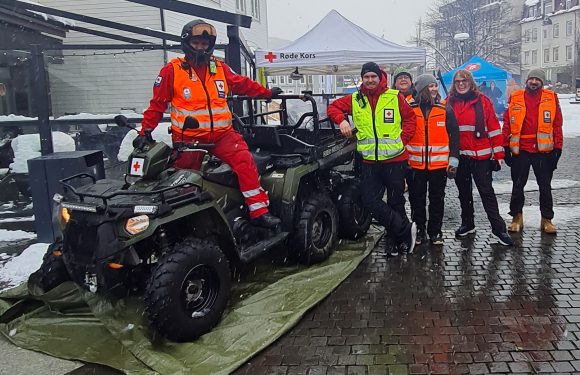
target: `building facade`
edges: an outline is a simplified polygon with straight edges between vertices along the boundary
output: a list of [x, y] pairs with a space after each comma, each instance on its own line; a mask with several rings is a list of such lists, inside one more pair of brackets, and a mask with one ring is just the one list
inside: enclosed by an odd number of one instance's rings
[[[161, 51], [145, 51], [123, 50], [121, 46], [119, 50], [66, 50], [58, 61], [47, 60], [51, 91], [53, 115], [57, 117], [65, 114], [88, 113], [99, 114], [118, 113], [123, 110], [133, 111], [140, 113], [147, 108], [152, 92], [153, 83], [161, 67], [172, 57], [180, 55], [180, 51], [165, 53]], [[54, 8], [129, 25], [163, 31], [180, 36], [183, 25], [196, 17], [129, 2], [123, 2], [116, 0], [42, 0], [42, 5]], [[241, 37], [250, 48], [267, 47], [268, 33], [266, 0], [181, 0], [189, 3], [253, 17], [251, 29], [240, 28]], [[67, 34], [64, 44], [119, 44], [120, 42], [92, 35], [72, 31]], [[228, 41], [226, 29], [228, 25], [208, 20], [216, 26], [218, 36], [216, 44], [224, 44]], [[160, 39], [116, 31], [116, 34], [139, 39], [160, 45]], [[111, 33], [110, 29], [75, 21], [75, 25]], [[219, 50], [216, 54], [224, 56]]]
[[580, 73], [579, 66], [580, 22], [580, 7], [579, 0], [527, 0], [524, 5], [523, 17], [521, 21], [522, 49], [521, 61], [522, 73], [524, 77], [531, 69], [538, 68], [545, 70], [548, 83], [558, 86], [566, 85], [562, 89], [573, 87], [575, 79]]

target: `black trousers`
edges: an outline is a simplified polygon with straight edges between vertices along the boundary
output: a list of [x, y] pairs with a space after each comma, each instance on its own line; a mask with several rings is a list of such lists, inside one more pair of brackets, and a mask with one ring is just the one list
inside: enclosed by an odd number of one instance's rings
[[411, 207], [411, 220], [416, 223], [419, 228], [425, 228], [427, 221], [426, 207], [427, 203], [427, 192], [429, 197], [429, 216], [427, 232], [430, 236], [438, 234], [441, 230], [444, 212], [444, 205], [445, 189], [447, 181], [447, 173], [445, 168], [433, 170], [421, 170], [412, 168], [407, 177], [407, 181], [409, 190], [409, 199]]
[[[407, 167], [407, 161], [402, 162], [380, 163], [361, 163], [362, 177], [362, 185], [361, 189], [363, 204], [369, 209], [376, 220], [385, 227], [387, 233], [393, 240], [399, 240], [404, 234], [409, 222], [405, 210], [405, 199], [404, 195], [405, 175]], [[386, 188], [387, 194], [387, 202], [383, 202], [383, 196]]]
[[476, 185], [493, 232], [495, 234], [506, 232], [506, 225], [499, 213], [497, 199], [492, 184], [492, 171], [491, 160], [478, 160], [461, 156], [455, 181], [458, 189], [461, 208], [461, 213], [462, 225], [470, 226], [474, 225], [473, 184], [474, 180]]
[[553, 201], [551, 187], [551, 183], [554, 171], [550, 155], [545, 153], [531, 153], [523, 151], [518, 155], [512, 155], [511, 176], [513, 184], [510, 205], [510, 215], [515, 216], [515, 214], [522, 213], [525, 200], [524, 193], [524, 188], [528, 180], [530, 166], [532, 167], [539, 187], [539, 195], [540, 209], [542, 217], [552, 220], [554, 216], [553, 207]]

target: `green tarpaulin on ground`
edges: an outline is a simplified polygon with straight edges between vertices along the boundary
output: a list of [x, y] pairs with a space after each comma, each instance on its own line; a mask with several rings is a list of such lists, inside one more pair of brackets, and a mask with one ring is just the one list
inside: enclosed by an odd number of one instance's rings
[[304, 314], [332, 291], [352, 272], [369, 253], [380, 237], [379, 231], [375, 230], [357, 242], [343, 241], [325, 263], [309, 267], [261, 264], [233, 287], [230, 304], [220, 324], [209, 333], [192, 343], [174, 343], [151, 336], [143, 312], [143, 306], [139, 298], [130, 298], [113, 302], [80, 290], [72, 283], [66, 283], [46, 293], [34, 286], [34, 282], [0, 293], [0, 331], [14, 344], [24, 348], [46, 353], [58, 357], [102, 364], [121, 370], [128, 374], [228, 374], [280, 337], [299, 321]]

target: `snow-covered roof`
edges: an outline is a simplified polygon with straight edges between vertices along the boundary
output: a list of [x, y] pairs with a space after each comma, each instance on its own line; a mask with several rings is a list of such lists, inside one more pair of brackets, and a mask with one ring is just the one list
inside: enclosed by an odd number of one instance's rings
[[[40, 16], [46, 21], [53, 21], [61, 24], [65, 26], [76, 26], [75, 22], [74, 21], [67, 18], [51, 15], [41, 12], [29, 10], [27, 11], [30, 12]], [[23, 3], [36, 4], [38, 5], [40, 3], [38, 1], [24, 0], [17, 0]]]
[[525, 5], [529, 7], [537, 5], [540, 1], [541, 0], [526, 0], [525, 3]]

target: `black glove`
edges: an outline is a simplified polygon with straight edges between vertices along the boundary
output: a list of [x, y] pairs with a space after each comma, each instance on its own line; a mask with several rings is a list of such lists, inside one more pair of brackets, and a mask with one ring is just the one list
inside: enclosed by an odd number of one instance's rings
[[511, 150], [509, 147], [505, 146], [504, 149], [504, 160], [507, 166], [512, 166], [512, 155]]
[[141, 150], [145, 145], [149, 143], [148, 139], [147, 139], [146, 135], [142, 135], [140, 134], [133, 140], [132, 144], [134, 148]]
[[283, 90], [279, 87], [273, 87], [271, 90], [272, 93], [270, 98], [273, 99], [275, 99], [279, 97], [283, 92]]
[[491, 161], [490, 159], [491, 165], [491, 170], [495, 172], [500, 171], [501, 169], [501, 165], [499, 161], [494, 159], [492, 159]]
[[551, 164], [553, 168], [553, 170], [556, 170], [557, 168], [558, 163], [561, 156], [562, 150], [560, 149], [555, 149], [550, 152], [550, 156]]

